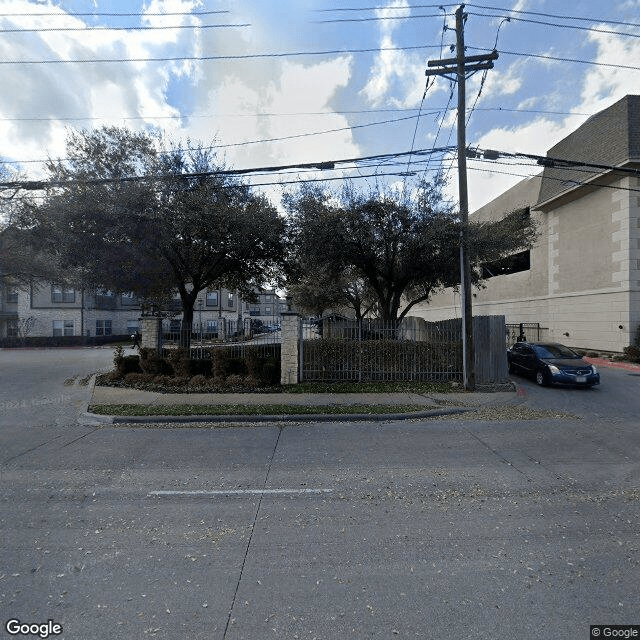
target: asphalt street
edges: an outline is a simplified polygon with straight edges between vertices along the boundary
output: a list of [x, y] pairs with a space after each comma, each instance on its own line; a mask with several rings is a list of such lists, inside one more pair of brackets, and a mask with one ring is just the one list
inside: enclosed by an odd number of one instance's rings
[[1, 637], [12, 637], [4, 622], [60, 624], [65, 640], [139, 639], [394, 638], [589, 639], [591, 624], [639, 624], [640, 376], [625, 370], [603, 369], [601, 387], [592, 390], [540, 388], [518, 377], [512, 404], [522, 408], [554, 409], [554, 417], [543, 420], [473, 418], [469, 416], [376, 423], [274, 424], [223, 428], [78, 424], [77, 417], [86, 407], [89, 391], [76, 381], [94, 371], [111, 368], [111, 349], [0, 351], [1, 530], [0, 591]]

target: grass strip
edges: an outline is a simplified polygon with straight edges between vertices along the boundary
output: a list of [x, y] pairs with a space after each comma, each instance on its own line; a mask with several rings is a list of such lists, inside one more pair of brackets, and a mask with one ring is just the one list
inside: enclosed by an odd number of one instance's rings
[[89, 405], [88, 412], [104, 415], [129, 416], [153, 416], [230, 415], [305, 415], [364, 414], [378, 414], [409, 413], [432, 409], [437, 407], [426, 405], [281, 405], [195, 405], [191, 404], [163, 405], [112, 404], [114, 405]]

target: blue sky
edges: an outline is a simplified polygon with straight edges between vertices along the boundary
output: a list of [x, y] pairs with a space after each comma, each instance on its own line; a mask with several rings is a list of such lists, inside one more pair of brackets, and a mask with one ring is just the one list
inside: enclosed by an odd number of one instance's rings
[[[425, 92], [427, 60], [453, 56], [455, 4], [437, 4], [422, 0], [395, 0], [386, 3], [373, 0], [155, 0], [151, 2], [76, 0], [64, 2], [1, 0], [0, 77], [0, 153], [29, 176], [38, 177], [43, 158], [63, 156], [67, 127], [88, 128], [111, 124], [161, 129], [173, 138], [220, 146], [219, 155], [232, 167], [243, 168], [327, 161], [429, 149], [455, 144], [456, 97], [448, 80], [440, 79]], [[628, 93], [640, 93], [640, 0], [618, 0], [613, 2], [542, 0], [483, 0], [466, 5], [465, 37], [468, 55], [488, 52], [496, 43], [501, 55], [487, 75], [478, 98], [482, 75], [478, 73], [467, 82], [469, 114], [468, 145], [540, 155], [588, 118]], [[472, 211], [521, 179], [537, 172], [535, 166], [501, 162], [473, 161], [469, 163], [469, 198]], [[441, 166], [448, 170], [451, 197], [456, 197], [456, 164], [452, 155], [434, 155], [428, 166], [422, 156], [396, 165], [378, 162], [349, 171], [323, 172], [322, 177], [364, 176], [410, 172], [428, 177]], [[271, 175], [251, 178], [255, 184], [295, 179], [296, 174], [285, 178]], [[267, 192], [275, 199], [281, 189], [269, 185]], [[355, 178], [364, 187], [375, 178]], [[402, 177], [383, 175], [383, 180], [400, 181]]]

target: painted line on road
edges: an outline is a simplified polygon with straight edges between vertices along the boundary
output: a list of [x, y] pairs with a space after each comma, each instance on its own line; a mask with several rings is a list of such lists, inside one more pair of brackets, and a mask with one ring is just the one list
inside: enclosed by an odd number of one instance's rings
[[298, 494], [314, 494], [331, 493], [333, 489], [314, 489], [307, 488], [303, 489], [240, 489], [218, 490], [174, 490], [152, 491], [147, 494], [147, 497], [186, 496], [214, 496], [237, 495], [252, 495], [289, 494], [293, 495]]

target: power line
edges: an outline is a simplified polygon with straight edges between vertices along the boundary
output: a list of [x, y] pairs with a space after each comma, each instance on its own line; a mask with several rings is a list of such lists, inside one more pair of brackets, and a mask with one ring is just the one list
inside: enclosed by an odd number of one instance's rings
[[596, 17], [572, 16], [522, 10], [511, 9], [500, 7], [493, 7], [482, 5], [478, 5], [474, 3], [467, 3], [466, 6], [481, 9], [505, 12], [511, 14], [516, 13], [526, 15], [533, 15], [556, 19], [568, 20], [585, 21], [596, 23], [635, 27], [640, 27], [640, 24], [621, 21], [616, 21], [604, 19]]
[[[295, 112], [266, 112], [244, 113], [226, 113], [159, 115], [125, 116], [118, 116], [117, 120], [170, 120], [216, 118], [292, 117], [297, 116], [342, 115], [373, 114], [380, 113], [396, 113], [419, 112], [419, 107], [348, 110]], [[67, 122], [82, 121], [98, 121], [113, 120], [112, 116], [48, 116], [44, 117], [18, 117], [12, 118], [0, 117], [0, 122], [44, 122], [63, 121]], [[594, 115], [593, 113], [574, 112], [553, 110], [513, 108], [505, 107], [475, 107], [476, 111], [493, 111], [509, 113], [519, 113], [587, 117]], [[438, 114], [444, 111], [453, 110], [448, 106], [443, 107], [433, 107], [428, 111], [423, 111], [421, 116]]]
[[0, 29], [0, 33], [10, 34], [23, 33], [71, 32], [81, 32], [108, 31], [119, 32], [124, 31], [128, 32], [135, 31], [157, 31], [161, 30], [196, 29], [229, 28], [249, 27], [252, 23], [240, 23], [236, 24], [179, 25], [165, 26], [140, 26], [124, 27], [102, 26], [68, 27], [53, 27], [16, 29]]
[[[416, 119], [420, 115], [413, 115], [404, 117], [349, 126], [317, 131], [289, 135], [285, 136], [231, 143], [190, 148], [189, 150], [212, 150], [239, 147], [272, 142], [276, 142], [328, 134], [370, 127], [396, 123]], [[46, 160], [28, 160], [23, 162], [15, 161], [7, 161], [3, 164], [20, 164], [46, 162]]]
[[[516, 52], [503, 50], [499, 50], [500, 55], [506, 55], [556, 61], [590, 65], [595, 66], [640, 71], [640, 66], [597, 62], [572, 58], [566, 58], [542, 54], [537, 54], [526, 52]], [[481, 51], [491, 51], [486, 48], [468, 46], [467, 49]]]
[[0, 65], [37, 65], [101, 63], [146, 62], [200, 61], [218, 61], [243, 60], [313, 56], [340, 55], [351, 53], [378, 53], [382, 51], [399, 51], [422, 50], [438, 48], [438, 45], [417, 45], [415, 46], [363, 48], [357, 49], [340, 49], [317, 51], [279, 52], [229, 55], [197, 56], [157, 57], [141, 58], [102, 58], [67, 60], [0, 60]]
[[[552, 14], [548, 13], [513, 9], [502, 7], [496, 7], [483, 5], [472, 3], [465, 3], [465, 7], [470, 7], [487, 10], [503, 12], [509, 14], [513, 14], [532, 15], [555, 19], [582, 21], [605, 24], [634, 27], [640, 27], [640, 24], [621, 21], [609, 20], [597, 17]], [[431, 8], [450, 7], [457, 7], [459, 3], [454, 4], [443, 4], [413, 5], [409, 7], [403, 6], [382, 6], [339, 8], [316, 9], [315, 12], [349, 12], [384, 10], [398, 10]]]
[[388, 21], [395, 20], [418, 19], [441, 17], [441, 14], [420, 14], [416, 15], [392, 16], [379, 16], [364, 18], [346, 18], [340, 19], [320, 20], [313, 21], [311, 22], [319, 24], [338, 23], [369, 22], [374, 21]]
[[381, 161], [385, 159], [398, 158], [412, 154], [419, 155], [446, 152], [448, 148], [440, 148], [432, 150], [417, 150], [374, 155], [337, 160], [251, 168], [239, 169], [220, 169], [213, 171], [186, 173], [178, 175], [170, 174], [159, 176], [135, 176], [112, 178], [89, 179], [80, 181], [75, 181], [19, 180], [0, 182], [0, 188], [4, 189], [13, 188], [19, 188], [29, 190], [40, 190], [48, 186], [67, 186], [75, 184], [106, 184], [130, 182], [149, 180], [169, 180], [181, 178], [200, 178], [215, 175], [226, 176], [245, 175], [260, 172], [275, 172], [293, 169], [312, 169], [321, 170], [334, 169], [336, 164], [350, 164], [365, 161]]
[[[599, 28], [582, 26], [578, 25], [562, 24], [523, 18], [514, 17], [510, 17], [510, 20], [527, 23], [568, 29], [572, 29], [597, 33], [627, 37], [640, 38], [640, 34], [601, 29]], [[494, 18], [503, 18], [506, 16], [485, 14], [479, 13], [469, 12], [468, 15], [473, 15], [477, 17]]]
[[103, 17], [145, 17], [152, 16], [156, 17], [175, 16], [201, 16], [219, 14], [229, 14], [230, 10], [213, 10], [211, 11], [177, 12], [82, 12], [72, 13], [64, 12], [10, 13], [0, 13], [0, 17], [94, 17], [98, 16]]
[[[347, 7], [320, 9], [315, 9], [314, 12], [337, 12], [360, 11], [385, 10], [406, 10], [408, 7], [401, 5], [395, 6], [384, 6], [362, 7]], [[458, 6], [458, 3], [443, 4], [413, 5], [409, 8], [415, 9], [416, 8], [437, 8]]]

